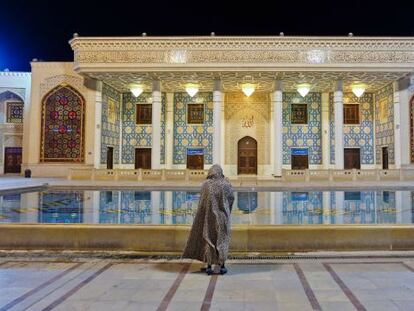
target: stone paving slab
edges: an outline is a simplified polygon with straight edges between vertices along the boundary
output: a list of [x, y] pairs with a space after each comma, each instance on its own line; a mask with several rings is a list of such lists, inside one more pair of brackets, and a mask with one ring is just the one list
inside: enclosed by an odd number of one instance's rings
[[52, 259], [0, 258], [0, 311], [13, 310], [155, 310], [283, 310], [338, 310], [385, 310], [389, 311], [414, 310], [414, 270], [409, 267], [414, 266], [414, 259], [389, 258], [380, 261], [362, 257], [351, 259], [293, 260], [257, 263], [230, 260], [227, 265], [229, 270], [229, 274], [208, 276], [200, 272], [201, 263], [181, 260], [117, 260], [85, 259], [68, 261]]

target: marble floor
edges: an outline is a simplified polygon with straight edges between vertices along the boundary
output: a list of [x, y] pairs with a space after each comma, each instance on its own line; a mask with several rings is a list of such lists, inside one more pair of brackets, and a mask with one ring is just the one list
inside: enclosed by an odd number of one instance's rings
[[414, 258], [367, 258], [275, 260], [232, 260], [228, 262], [229, 274], [206, 276], [200, 271], [201, 265], [193, 262], [174, 260], [160, 260], [138, 259], [130, 260], [104, 259], [82, 259], [12, 258], [2, 257], [0, 261], [0, 311], [11, 310], [141, 310], [262, 310], [301, 310], [335, 310], [414, 311]]

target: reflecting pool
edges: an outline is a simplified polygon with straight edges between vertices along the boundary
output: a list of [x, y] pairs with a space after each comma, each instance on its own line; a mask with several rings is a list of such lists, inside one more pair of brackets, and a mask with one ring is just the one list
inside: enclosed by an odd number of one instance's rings
[[[85, 191], [51, 191], [11, 194], [0, 196], [0, 223], [77, 223], [100, 224], [191, 224], [198, 205], [200, 193], [192, 191]], [[232, 213], [232, 224], [271, 225], [286, 225], [295, 224], [302, 225], [325, 224], [414, 224], [414, 191], [400, 191], [372, 190], [370, 191], [307, 191], [285, 192], [235, 192], [235, 200]]]

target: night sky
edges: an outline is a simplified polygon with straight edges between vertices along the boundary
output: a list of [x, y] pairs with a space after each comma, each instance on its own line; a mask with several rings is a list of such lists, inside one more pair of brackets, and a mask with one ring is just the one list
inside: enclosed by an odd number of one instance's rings
[[71, 61], [73, 57], [68, 41], [76, 31], [81, 36], [127, 36], [140, 35], [145, 32], [149, 35], [208, 35], [213, 31], [218, 35], [277, 35], [282, 31], [287, 35], [334, 35], [345, 36], [351, 31], [356, 36], [370, 35], [375, 36], [414, 36], [414, 1], [380, 1], [340, 1], [336, 0], [326, 1], [307, 1], [302, 3], [298, 0], [269, 0], [265, 1], [253, 0], [243, 0], [235, 2], [210, 0], [185, 2], [153, 0], [117, 1], [93, 1], [89, 0], [77, 1], [64, 0], [44, 1], [0, 0], [0, 70], [7, 68], [13, 71], [30, 71], [29, 62], [34, 58], [46, 61]]

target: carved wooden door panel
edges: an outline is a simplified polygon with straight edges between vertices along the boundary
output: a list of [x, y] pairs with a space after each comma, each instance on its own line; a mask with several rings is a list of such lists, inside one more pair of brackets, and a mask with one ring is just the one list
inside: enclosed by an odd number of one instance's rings
[[354, 148], [348, 148], [344, 149], [344, 169], [359, 169], [361, 168], [360, 159], [360, 149]]
[[257, 174], [257, 141], [251, 137], [247, 136], [239, 140], [238, 145], [238, 174]]
[[113, 169], [113, 158], [114, 148], [112, 147], [107, 147], [107, 169]]
[[20, 147], [6, 147], [5, 150], [4, 171], [4, 173], [19, 173], [21, 172], [22, 152], [22, 148]]
[[149, 148], [136, 148], [135, 151], [135, 169], [151, 169], [151, 149]]

